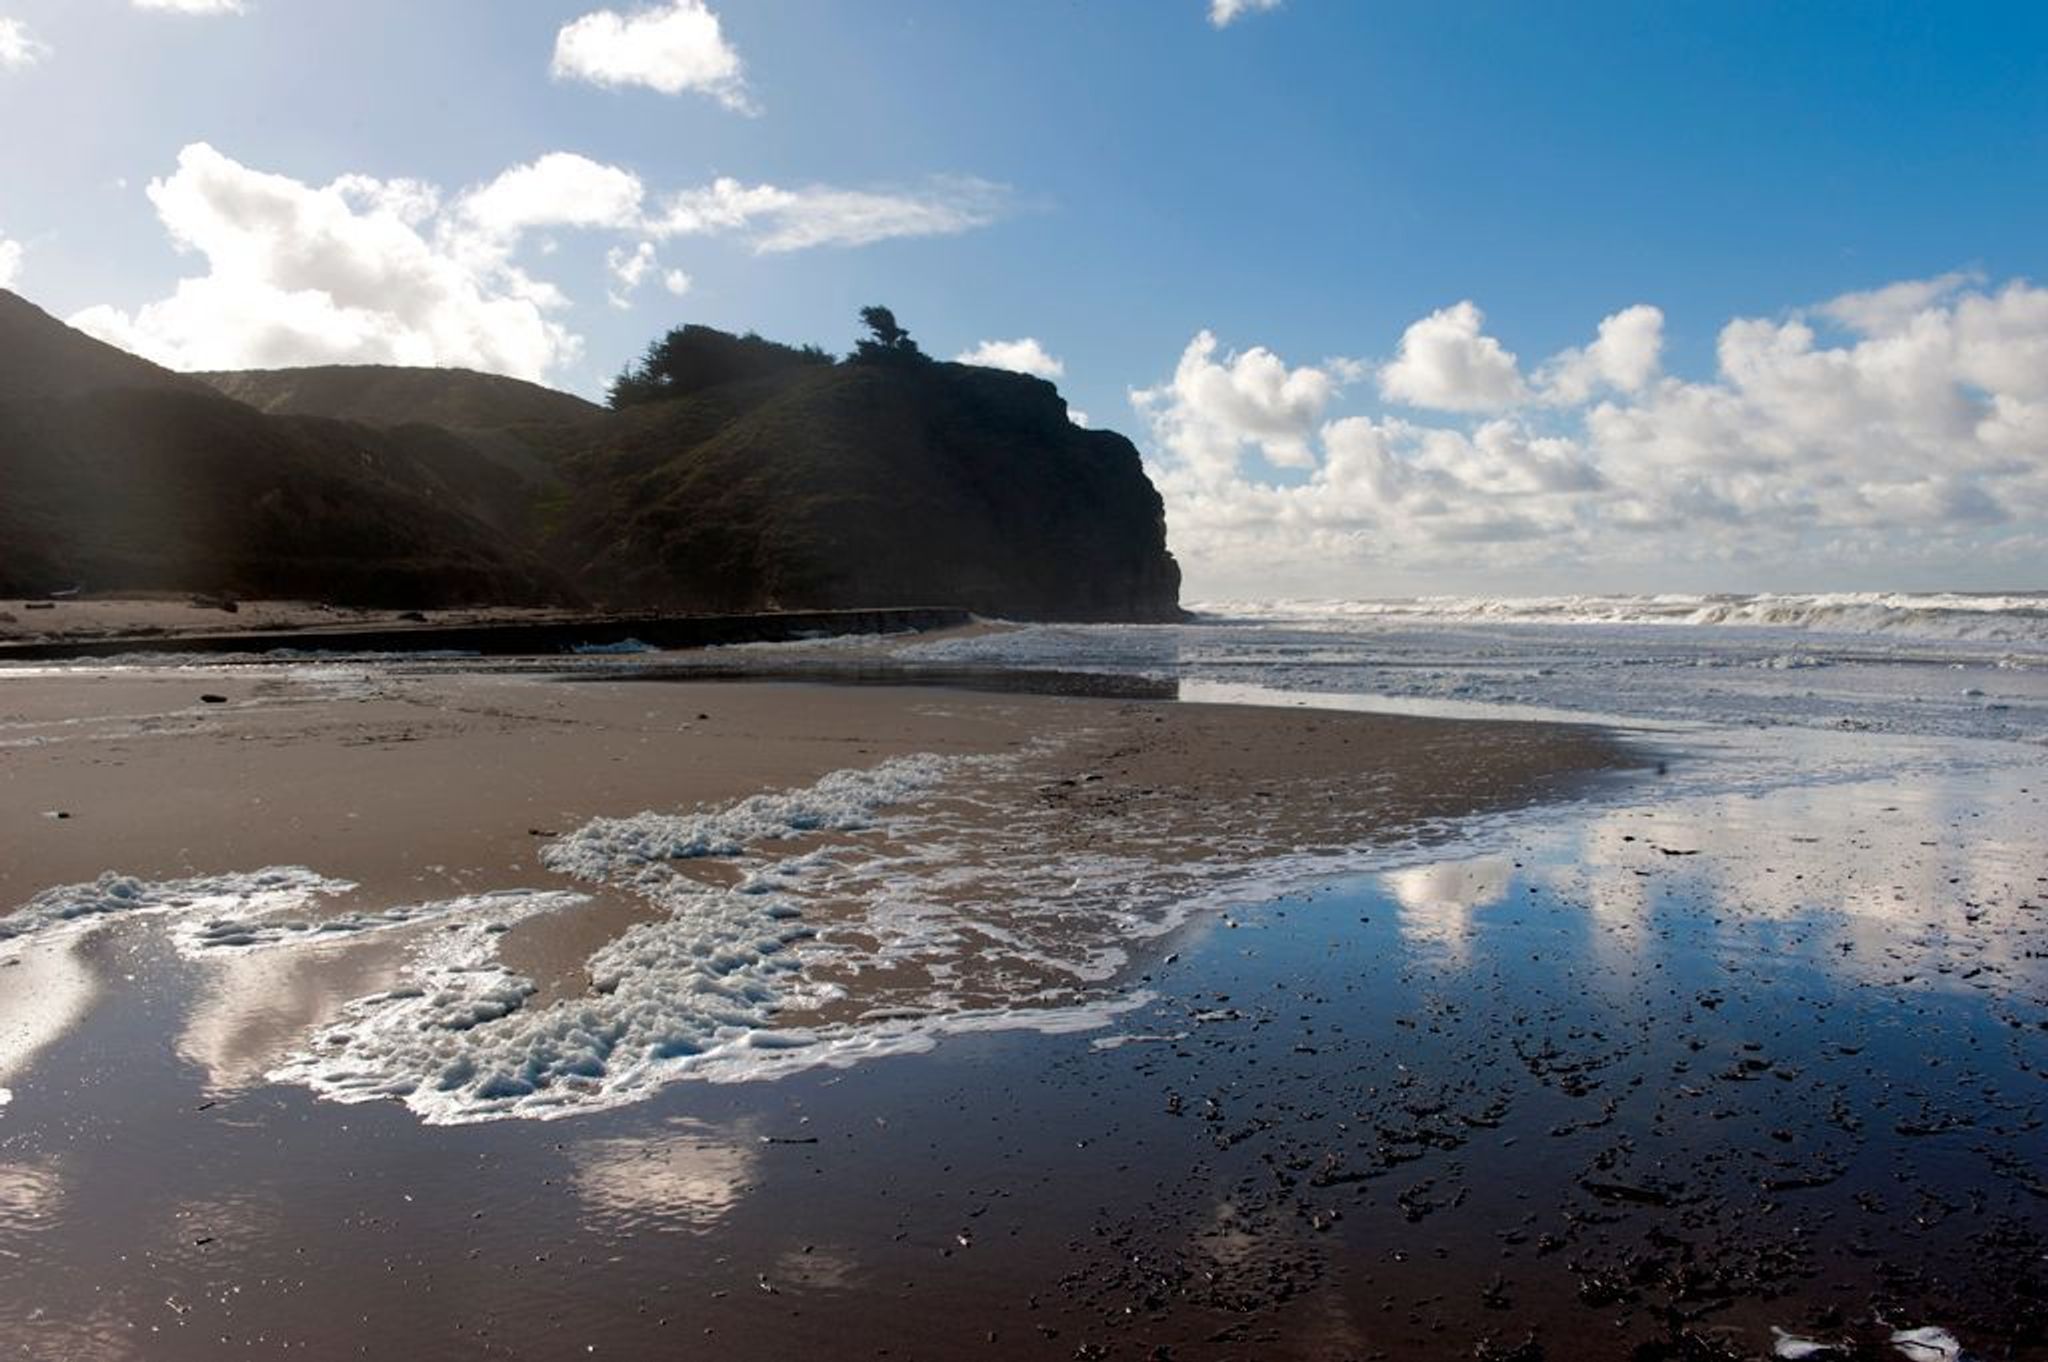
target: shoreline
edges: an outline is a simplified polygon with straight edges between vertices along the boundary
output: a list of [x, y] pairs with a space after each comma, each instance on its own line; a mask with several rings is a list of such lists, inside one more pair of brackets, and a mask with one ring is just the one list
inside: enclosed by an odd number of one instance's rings
[[18, 622], [0, 635], [0, 666], [10, 662], [89, 661], [133, 655], [256, 656], [275, 652], [348, 654], [429, 652], [500, 656], [651, 651], [856, 635], [881, 635], [961, 629], [975, 622], [968, 610], [949, 607], [906, 607], [729, 614], [630, 613], [519, 611], [443, 611], [439, 621], [421, 612], [350, 612], [355, 619], [337, 623], [324, 607], [256, 603], [271, 618], [271, 627], [220, 629], [212, 618], [195, 622], [193, 615], [218, 615], [216, 606], [117, 601], [69, 603], [75, 615], [83, 607], [98, 619], [54, 630], [26, 640], [7, 636], [27, 632]]

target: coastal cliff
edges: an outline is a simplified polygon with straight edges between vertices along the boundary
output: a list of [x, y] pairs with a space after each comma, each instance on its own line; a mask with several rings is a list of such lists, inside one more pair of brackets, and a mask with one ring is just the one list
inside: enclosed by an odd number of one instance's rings
[[655, 346], [672, 363], [616, 387], [611, 411], [536, 385], [465, 371], [370, 366], [177, 375], [81, 335], [10, 293], [0, 295], [0, 517], [0, 592], [163, 590], [301, 596], [362, 605], [533, 604], [714, 611], [944, 605], [1013, 618], [1146, 621], [1178, 618], [1179, 571], [1166, 547], [1162, 504], [1129, 440], [1076, 426], [1052, 384], [1022, 375], [908, 355], [832, 357], [691, 326]]

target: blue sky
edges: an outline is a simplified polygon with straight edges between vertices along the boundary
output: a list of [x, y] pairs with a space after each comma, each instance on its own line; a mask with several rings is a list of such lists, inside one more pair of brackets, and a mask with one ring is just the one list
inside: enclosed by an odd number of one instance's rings
[[[1029, 4], [710, 0], [608, 6], [627, 38], [563, 69], [557, 46], [599, 1], [0, 0], [0, 278], [52, 311], [174, 364], [400, 359], [502, 368], [589, 393], [663, 327], [687, 320], [845, 348], [860, 304], [886, 300], [934, 354], [1029, 337], [1062, 363], [1060, 388], [1091, 423], [1129, 432], [1151, 460], [1195, 594], [1602, 588], [2048, 586], [2048, 397], [2027, 366], [2048, 356], [2048, 301], [2035, 289], [2048, 222], [2048, 11], [2039, 6], [1388, 4], [1287, 0], [1220, 17], [1206, 0]], [[312, 196], [347, 175], [434, 186], [433, 214], [354, 204], [409, 220], [470, 317], [424, 317], [332, 289], [346, 309], [300, 313], [333, 260], [277, 262], [260, 215], [320, 211]], [[682, 13], [719, 51], [689, 51], [672, 94], [647, 84], [645, 24]], [[706, 227], [718, 178], [796, 198], [772, 214]], [[1602, 320], [1641, 306], [1637, 328], [1567, 383], [1558, 356], [1589, 353]], [[597, 185], [594, 166], [636, 182], [635, 206], [564, 222]], [[465, 195], [561, 153], [511, 209]], [[240, 339], [289, 293], [294, 320], [256, 351]], [[330, 244], [351, 262], [386, 237], [348, 220]], [[605, 260], [627, 263], [645, 239], [650, 262], [629, 294]], [[1825, 305], [1896, 286], [1892, 306]], [[212, 280], [178, 306], [149, 311], [193, 278]], [[696, 190], [687, 228], [669, 210]], [[516, 301], [532, 331], [502, 325]]]

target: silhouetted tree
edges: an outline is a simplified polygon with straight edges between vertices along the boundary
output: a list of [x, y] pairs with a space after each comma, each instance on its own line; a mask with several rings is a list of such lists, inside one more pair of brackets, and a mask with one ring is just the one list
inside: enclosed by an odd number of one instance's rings
[[859, 340], [853, 358], [856, 362], [873, 363], [923, 362], [926, 358], [907, 330], [900, 326], [891, 310], [881, 304], [861, 308], [859, 315], [862, 322], [870, 331], [872, 338]]
[[770, 341], [753, 333], [737, 336], [697, 324], [674, 329], [650, 345], [639, 361], [623, 370], [608, 388], [608, 402], [615, 409], [685, 396], [727, 383], [765, 377], [799, 367], [832, 363], [832, 355], [813, 344], [798, 348]]

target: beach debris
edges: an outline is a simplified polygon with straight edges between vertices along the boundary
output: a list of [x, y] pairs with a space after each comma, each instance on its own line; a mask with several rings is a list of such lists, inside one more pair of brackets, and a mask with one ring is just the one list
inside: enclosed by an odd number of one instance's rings
[[195, 608], [217, 610], [226, 613], [239, 613], [239, 603], [230, 596], [200, 593], [192, 595], [189, 599], [189, 604]]
[[1893, 1331], [1890, 1340], [1896, 1350], [1912, 1362], [1969, 1362], [1969, 1358], [1953, 1333], [1939, 1326], [1924, 1326], [1912, 1329]]
[[56, 603], [51, 601], [25, 602], [24, 609], [32, 611], [44, 611], [56, 609]]
[[1777, 1359], [1785, 1359], [1789, 1362], [1799, 1362], [1803, 1359], [1824, 1359], [1839, 1356], [1842, 1350], [1835, 1344], [1800, 1337], [1773, 1326], [1774, 1341], [1771, 1356]]
[[204, 693], [199, 697], [202, 704], [227, 704], [227, 697], [216, 693]]
[[1490, 1337], [1482, 1340], [1475, 1348], [1472, 1356], [1479, 1362], [1544, 1362], [1546, 1353], [1532, 1330], [1520, 1343], [1510, 1346], [1503, 1346]]
[[45, 810], [42, 816], [53, 821], [69, 820], [72, 816], [67, 810]]
[[1602, 1200], [1665, 1207], [1675, 1204], [1680, 1199], [1674, 1192], [1653, 1186], [1589, 1179], [1584, 1179], [1580, 1182], [1583, 1189]]
[[419, 610], [409, 610], [398, 613], [395, 618], [401, 621], [425, 623], [428, 617]]

